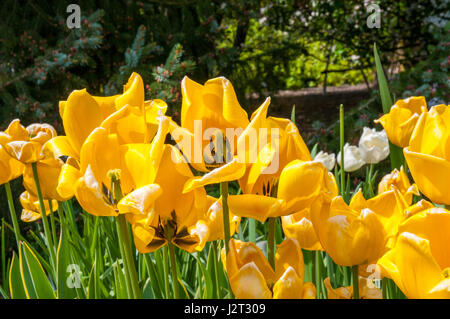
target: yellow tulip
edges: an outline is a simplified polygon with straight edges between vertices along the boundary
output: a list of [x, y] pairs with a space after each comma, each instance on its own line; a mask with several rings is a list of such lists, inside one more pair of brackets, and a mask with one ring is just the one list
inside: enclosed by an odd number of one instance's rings
[[374, 205], [367, 204], [359, 191], [352, 199], [350, 205], [346, 204], [341, 196], [335, 197], [331, 202], [329, 209], [329, 215], [324, 218], [317, 227], [320, 240], [323, 247], [334, 261], [338, 264], [344, 266], [350, 266], [359, 265], [375, 261], [385, 252], [386, 232], [377, 214], [369, 207]]
[[418, 299], [427, 298], [450, 298], [450, 256], [448, 252], [448, 245], [450, 238], [450, 234], [447, 229], [450, 229], [450, 212], [441, 208], [431, 208], [416, 214], [405, 221], [399, 228], [399, 235], [394, 247], [378, 260], [378, 264], [381, 268], [383, 274], [388, 277], [393, 279], [397, 285], [408, 298]]
[[[112, 133], [110, 128], [113, 122], [107, 119], [88, 136], [81, 149], [80, 156], [79, 173], [75, 172], [76, 167], [68, 168], [67, 175], [60, 175], [67, 178], [66, 182], [79, 177], [74, 186], [76, 197], [82, 207], [91, 214], [101, 216], [117, 216], [119, 212], [117, 205], [121, 197], [142, 186], [150, 184], [154, 178], [161, 156], [162, 148], [168, 129], [168, 119], [161, 115], [158, 131], [151, 144], [130, 144], [120, 145], [118, 134]], [[70, 193], [71, 192], [60, 185], [59, 191]], [[120, 183], [120, 194], [116, 193], [119, 191], [117, 183]], [[149, 157], [145, 154], [154, 154]]]
[[231, 288], [236, 298], [241, 299], [314, 299], [316, 295], [315, 286], [311, 283], [304, 283], [304, 267], [303, 256], [300, 247], [296, 241], [288, 238], [277, 246], [277, 250], [274, 271], [260, 249], [253, 242], [244, 242], [233, 239], [230, 240], [230, 249], [225, 261], [226, 265], [226, 270], [229, 280]]
[[429, 112], [426, 112], [421, 115], [414, 130], [408, 147], [404, 148], [404, 155], [412, 176], [420, 191], [433, 202], [446, 205], [450, 204], [450, 190], [447, 183], [450, 178], [450, 153], [447, 145], [450, 137], [449, 133], [450, 121], [450, 108], [445, 105], [438, 105], [432, 107]]
[[[247, 126], [249, 122], [247, 113], [239, 104], [233, 87], [230, 81], [224, 77], [220, 77], [208, 80], [204, 85], [199, 84], [185, 76], [181, 84], [182, 94], [181, 127], [172, 121], [170, 130], [172, 137], [177, 143], [190, 164], [198, 171], [209, 172], [202, 177], [194, 177], [186, 183], [185, 193], [195, 188], [215, 183], [235, 180], [241, 177], [245, 171], [245, 164], [236, 159], [237, 147], [237, 139], [241, 133]], [[231, 136], [226, 132], [235, 128], [235, 134]]]
[[[21, 220], [25, 222], [32, 222], [37, 220], [42, 217], [39, 201], [37, 197], [33, 195], [26, 191], [20, 195], [20, 202], [23, 208], [21, 216]], [[44, 203], [46, 214], [47, 216], [51, 213], [56, 211], [58, 207], [58, 202], [55, 200], [51, 200], [52, 205], [51, 206], [52, 209], [50, 209], [49, 201], [45, 200]]]
[[100, 126], [108, 119], [112, 130], [117, 134], [120, 144], [150, 142], [157, 130], [158, 124], [156, 119], [159, 110], [164, 114], [167, 108], [167, 104], [161, 100], [154, 100], [144, 101], [144, 89], [142, 79], [138, 73], [133, 73], [124, 87], [124, 94], [105, 97], [91, 96], [86, 89], [74, 90], [65, 101], [60, 102], [60, 112], [66, 136], [58, 136], [47, 143], [44, 152], [51, 154], [55, 157], [59, 157], [63, 155], [72, 157], [79, 160], [81, 147], [91, 132], [96, 128]]
[[0, 144], [0, 185], [8, 182], [18, 177], [22, 174], [24, 167], [22, 163], [9, 155]]
[[[359, 276], [359, 299], [382, 299], [382, 291], [374, 285], [374, 283], [369, 279]], [[327, 291], [327, 295], [328, 299], [353, 299], [353, 287], [351, 286], [333, 288], [330, 281], [329, 276], [324, 280], [324, 284]]]
[[38, 161], [43, 158], [42, 149], [43, 145], [49, 140], [57, 135], [56, 131], [50, 124], [31, 124], [25, 128], [20, 124], [20, 120], [16, 119], [15, 118], [4, 132], [0, 132], [0, 144], [9, 155], [15, 159], [25, 164], [33, 163]]
[[185, 182], [193, 175], [187, 163], [180, 152], [173, 145], [163, 145], [163, 151], [153, 183], [157, 188], [146, 185], [140, 187], [130, 193], [119, 202], [118, 207], [121, 214], [135, 213], [127, 217], [132, 226], [135, 245], [139, 252], [146, 253], [155, 251], [169, 242], [191, 253], [195, 251], [202, 250], [209, 237], [209, 231], [208, 222], [205, 218], [207, 200], [205, 188], [198, 188], [190, 192], [182, 193]]
[[[58, 181], [59, 176], [64, 163], [61, 160], [52, 158], [46, 158], [41, 160], [36, 163], [37, 171], [40, 185], [43, 199], [49, 199], [60, 201], [64, 201], [70, 198], [72, 196], [66, 197], [60, 196], [57, 191]], [[35, 184], [33, 172], [31, 164], [27, 164], [23, 172], [23, 184], [26, 190], [33, 195], [37, 197], [36, 185]]]
[[421, 114], [427, 112], [427, 105], [424, 96], [420, 96], [418, 97], [412, 97], [397, 101], [391, 108], [389, 113], [384, 115], [374, 122], [381, 124], [385, 130], [389, 140], [394, 144], [402, 148], [408, 146], [411, 135]]
[[268, 176], [266, 181], [264, 181], [264, 175], [261, 179], [261, 184], [252, 189], [253, 194], [231, 195], [228, 198], [228, 203], [231, 210], [237, 215], [243, 217], [253, 218], [263, 223], [267, 218], [272, 217], [286, 216], [303, 210], [309, 207], [317, 198], [320, 194], [324, 186], [328, 182], [329, 174], [321, 162], [294, 160], [285, 166], [280, 175], [279, 179], [273, 179]]
[[419, 196], [420, 195], [416, 184], [411, 185], [408, 177], [404, 170], [403, 165], [400, 170], [395, 169], [390, 173], [383, 177], [378, 185], [378, 194], [392, 190], [391, 189], [391, 185], [394, 185], [405, 198], [408, 205], [412, 205], [413, 195]]

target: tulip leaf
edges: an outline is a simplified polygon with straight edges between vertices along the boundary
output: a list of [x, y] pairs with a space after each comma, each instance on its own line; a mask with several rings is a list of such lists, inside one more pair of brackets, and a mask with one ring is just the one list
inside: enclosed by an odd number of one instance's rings
[[64, 224], [61, 229], [60, 239], [57, 252], [57, 290], [59, 299], [72, 299], [78, 296], [76, 289], [81, 289], [81, 280], [79, 272], [79, 266], [72, 263], [71, 252], [70, 247], [68, 239], [68, 233]]
[[19, 261], [17, 256], [14, 251], [13, 254], [9, 275], [9, 280], [11, 299], [27, 299], [27, 295], [25, 290], [24, 287], [20, 269]]
[[120, 265], [119, 260], [116, 260], [113, 267], [114, 272], [115, 286], [115, 290], [116, 298], [119, 299], [126, 299], [128, 298], [128, 294], [126, 286], [126, 280], [121, 266]]
[[[393, 104], [388, 85], [382, 66], [376, 47], [376, 44], [374, 44], [374, 53], [379, 91], [381, 99], [383, 111], [386, 114], [390, 112], [391, 107]], [[391, 165], [392, 169], [396, 168], [399, 169], [404, 162], [404, 158], [403, 156], [402, 149], [395, 145], [389, 142]]]
[[317, 155], [318, 151], [318, 143], [314, 144], [314, 145], [310, 153], [312, 158], [313, 158]]
[[41, 265], [38, 259], [29, 246], [23, 241], [20, 246], [21, 257], [19, 255], [21, 269], [26, 290], [30, 298], [45, 299], [55, 299], [55, 295], [52, 287], [50, 282]]
[[142, 298], [145, 299], [155, 299], [154, 290], [153, 292], [152, 284], [150, 278], [148, 278], [144, 285], [143, 289]]
[[382, 66], [376, 47], [376, 44], [374, 44], [374, 56], [375, 60], [377, 77], [378, 81], [379, 90], [382, 103], [383, 112], [386, 113], [384, 114], [389, 113], [391, 107], [393, 103], [392, 104], [392, 99], [390, 94], [388, 85]]
[[155, 265], [150, 255], [148, 254], [144, 254], [145, 264], [146, 264], [150, 279], [152, 283], [153, 291], [156, 296], [156, 298], [160, 299], [163, 298], [163, 293], [161, 287], [162, 287], [160, 283], [156, 272]]
[[95, 258], [92, 269], [91, 270], [89, 278], [88, 291], [88, 299], [99, 299], [99, 286], [97, 269], [96, 262], [96, 258]]
[[214, 287], [213, 282], [211, 278], [210, 274], [206, 269], [202, 262], [200, 260], [198, 253], [197, 254], [197, 261], [199, 266], [205, 282], [205, 286], [206, 290], [202, 297], [205, 299], [209, 299], [213, 298], [213, 293]]

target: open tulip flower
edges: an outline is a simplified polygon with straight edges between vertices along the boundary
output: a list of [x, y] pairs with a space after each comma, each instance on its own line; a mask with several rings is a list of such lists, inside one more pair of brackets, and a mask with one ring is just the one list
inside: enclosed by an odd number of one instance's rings
[[129, 109], [125, 115], [123, 110], [113, 118], [115, 119], [115, 133], [117, 133], [121, 144], [139, 143], [150, 142], [157, 130], [157, 121], [158, 111], [165, 113], [167, 106], [162, 100], [154, 100], [144, 101], [144, 87], [142, 78], [139, 74], [133, 73], [124, 87], [124, 91], [122, 95], [116, 95], [104, 97], [94, 96], [88, 93], [86, 89], [79, 90], [75, 90], [71, 93], [66, 101], [60, 101], [59, 106], [59, 110], [63, 125], [66, 135], [57, 137], [48, 142], [46, 146], [46, 151], [53, 154], [58, 157], [63, 155], [72, 157], [79, 160], [81, 148], [84, 142], [92, 131], [97, 127], [101, 126], [104, 121], [114, 113], [119, 111], [127, 105]]
[[[181, 84], [182, 95], [181, 126], [171, 121], [171, 134], [192, 167], [199, 171], [208, 173], [202, 176], [194, 177], [186, 183], [185, 193], [194, 188], [216, 183], [235, 180], [241, 177], [245, 171], [245, 164], [237, 160], [237, 140], [241, 131], [245, 129], [249, 123], [247, 112], [240, 106], [233, 87], [230, 81], [223, 77], [208, 80], [203, 86], [185, 76]], [[235, 130], [233, 136], [226, 135], [228, 130]]]
[[[382, 299], [382, 291], [374, 285], [374, 284], [370, 279], [359, 276], [359, 299]], [[329, 276], [324, 280], [324, 284], [327, 291], [327, 295], [328, 299], [353, 299], [353, 287], [351, 286], [333, 288], [330, 281]]]
[[[22, 210], [21, 219], [24, 222], [32, 222], [38, 220], [42, 218], [39, 202], [38, 198], [26, 191], [20, 195], [20, 202], [22, 206]], [[58, 202], [55, 200], [51, 200], [51, 208], [49, 201], [44, 201], [45, 210], [47, 216], [58, 209]]]
[[34, 163], [44, 158], [42, 151], [43, 145], [49, 140], [57, 135], [56, 131], [50, 124], [31, 124], [25, 128], [20, 124], [20, 120], [16, 119], [15, 118], [4, 132], [0, 132], [0, 144], [9, 155], [19, 161], [25, 164]]
[[48, 141], [44, 146], [43, 152], [48, 157], [59, 158], [64, 155], [70, 157], [63, 166], [58, 185], [58, 189], [64, 197], [74, 196], [74, 188], [69, 186], [79, 177], [81, 148], [88, 137], [96, 127], [107, 127], [110, 133], [116, 134], [119, 144], [149, 143], [157, 132], [159, 114], [164, 114], [167, 108], [167, 104], [161, 100], [154, 100], [144, 101], [144, 87], [142, 77], [138, 74], [133, 72], [124, 88], [123, 95], [116, 95], [105, 97], [93, 96], [88, 93], [86, 89], [73, 91], [66, 101], [60, 101], [59, 106], [60, 114], [66, 135], [57, 136]]
[[392, 278], [405, 295], [409, 298], [441, 298], [450, 299], [450, 256], [448, 248], [448, 244], [450, 240], [450, 212], [441, 208], [429, 208], [412, 216], [403, 223], [399, 228], [399, 234], [395, 246], [382, 257], [378, 262], [382, 271], [387, 277]]
[[301, 250], [296, 240], [288, 238], [277, 246], [276, 258], [274, 271], [260, 249], [253, 242], [244, 242], [232, 239], [229, 244], [231, 249], [226, 257], [226, 269], [232, 290], [237, 299], [315, 299], [316, 293], [315, 286], [309, 282], [304, 283], [304, 264]]
[[170, 242], [182, 249], [192, 253], [197, 250], [202, 250], [209, 237], [208, 216], [205, 215], [206, 211], [207, 199], [204, 188], [199, 188], [187, 193], [182, 193], [184, 183], [193, 175], [187, 163], [179, 151], [173, 145], [165, 145], [157, 172], [154, 179], [154, 184], [158, 187], [156, 191], [152, 185], [143, 185], [124, 197], [118, 205], [120, 213], [135, 213], [127, 217], [132, 226], [135, 244], [139, 252], [144, 253], [153, 252]]
[[[119, 212], [117, 205], [124, 195], [129, 193], [143, 183], [150, 184], [154, 178], [161, 156], [161, 151], [168, 128], [168, 119], [161, 115], [158, 132], [155, 136], [151, 144], [120, 144], [118, 134], [111, 133], [110, 126], [112, 122], [106, 120], [88, 136], [81, 149], [80, 162], [80, 169], [78, 173], [74, 172], [66, 176], [69, 180], [64, 183], [74, 182], [76, 197], [82, 207], [91, 214], [99, 216], [117, 216]], [[151, 187], [153, 191], [157, 191], [157, 187]], [[151, 156], [142, 156], [146, 153]]]
[[391, 108], [389, 113], [384, 115], [374, 122], [382, 124], [389, 140], [394, 144], [402, 148], [408, 146], [410, 138], [419, 118], [420, 114], [427, 112], [427, 106], [425, 98], [422, 95], [417, 97], [412, 97], [405, 99], [398, 100]]
[[412, 176], [420, 191], [434, 203], [450, 205], [450, 189], [447, 184], [450, 179], [450, 152], [447, 146], [450, 140], [450, 108], [443, 104], [432, 107], [428, 112], [422, 113], [411, 136], [409, 146], [403, 149], [406, 160]]
[[9, 155], [4, 148], [0, 144], [0, 185], [8, 182], [18, 177], [23, 174], [24, 165], [19, 161]]
[[420, 196], [416, 183], [411, 185], [408, 177], [404, 170], [403, 165], [399, 170], [395, 169], [390, 173], [384, 176], [381, 180], [378, 185], [378, 194], [384, 193], [392, 190], [391, 186], [394, 185], [398, 190], [404, 197], [408, 205], [412, 205], [413, 195]]

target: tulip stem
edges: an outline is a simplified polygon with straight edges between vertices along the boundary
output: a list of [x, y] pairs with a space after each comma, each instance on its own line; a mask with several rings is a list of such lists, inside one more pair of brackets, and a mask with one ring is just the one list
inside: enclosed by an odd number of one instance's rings
[[353, 288], [353, 293], [354, 299], [359, 299], [359, 278], [358, 269], [358, 265], [354, 265], [356, 266], [352, 266], [352, 270]]
[[180, 299], [178, 285], [178, 281], [177, 268], [175, 252], [174, 246], [169, 240], [168, 245], [168, 247], [170, 259], [172, 275], [172, 280], [174, 292], [174, 298], [176, 299]]
[[220, 299], [221, 298], [220, 294], [220, 290], [218, 269], [218, 259], [217, 255], [220, 251], [218, 245], [218, 241], [214, 241], [213, 243], [213, 247], [212, 251], [213, 255], [213, 263], [215, 276], [216, 290], [216, 298]]
[[46, 212], [44, 201], [42, 195], [38, 174], [36, 161], [35, 163], [31, 163], [36, 189], [36, 191], [39, 202], [41, 214], [44, 229], [44, 233], [46, 238], [52, 265], [55, 271], [56, 260], [54, 247], [52, 238], [47, 217]]
[[383, 277], [385, 278], [382, 278], [382, 299], [388, 299], [387, 284], [387, 278]]
[[163, 269], [165, 281], [165, 291], [166, 299], [169, 299], [170, 297], [170, 293], [169, 274], [169, 267], [168, 258], [169, 260], [168, 253], [168, 247], [164, 247], [163, 250]]
[[117, 218], [119, 233], [119, 239], [123, 244], [124, 260], [126, 268], [130, 275], [131, 287], [132, 292], [134, 298], [139, 299], [141, 298], [141, 294], [138, 281], [138, 278], [134, 261], [133, 255], [131, 249], [131, 245], [130, 241], [129, 234], [124, 214], [119, 214]]
[[256, 243], [256, 220], [252, 218], [250, 218], [248, 219], [249, 235], [249, 241], [255, 243]]
[[268, 237], [267, 241], [268, 249], [268, 258], [269, 262], [273, 269], [274, 271], [275, 269], [275, 232], [276, 218], [269, 217], [268, 222], [269, 227], [268, 232]]
[[51, 213], [50, 216], [51, 230], [53, 242], [54, 242], [56, 246], [57, 242], [56, 233], [56, 227], [54, 215], [53, 210], [52, 199], [48, 200], [49, 205], [49, 209]]
[[224, 236], [224, 241], [226, 253], [228, 254], [229, 249], [230, 233], [229, 214], [228, 201], [228, 182], [221, 182], [220, 184], [222, 199], [223, 214]]
[[17, 247], [19, 247], [20, 235], [20, 229], [14, 205], [11, 188], [9, 181], [5, 183], [5, 187], [7, 196], [8, 205], [11, 216], [14, 231], [17, 245]]
[[340, 179], [341, 179], [340, 184], [340, 188], [341, 194], [344, 198], [345, 182], [345, 178], [344, 159], [344, 106], [341, 104], [339, 108], [340, 120], [340, 147], [341, 161], [340, 159], [341, 164]]

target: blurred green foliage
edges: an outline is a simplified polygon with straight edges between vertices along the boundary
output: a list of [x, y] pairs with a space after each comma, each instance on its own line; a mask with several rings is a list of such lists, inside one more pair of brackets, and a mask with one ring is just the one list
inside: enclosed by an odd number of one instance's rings
[[0, 126], [2, 130], [12, 118], [20, 117], [25, 124], [36, 121], [47, 122], [60, 129], [57, 107], [58, 101], [65, 99], [72, 90], [87, 87], [90, 93], [100, 95], [118, 93], [131, 72], [136, 71], [144, 76], [147, 98], [164, 97], [174, 113], [180, 106], [179, 81], [186, 74], [199, 82], [221, 75], [228, 77], [235, 87], [239, 98], [245, 107], [245, 94], [254, 92], [267, 94], [286, 88], [295, 89], [314, 86], [350, 84], [373, 81], [371, 46], [376, 42], [387, 66], [396, 61], [405, 69], [410, 68], [429, 55], [438, 43], [426, 19], [431, 16], [444, 17], [448, 12], [448, 2], [418, 0], [413, 2], [388, 0], [380, 2], [380, 28], [370, 28], [366, 22], [373, 12], [367, 8], [372, 3], [353, 0], [345, 1], [324, 1], [288, 0], [266, 1], [171, 0], [129, 1], [85, 0], [77, 2], [81, 10], [81, 28], [69, 29], [66, 25], [68, 1], [28, 1], [3, 0], [0, 5]]

